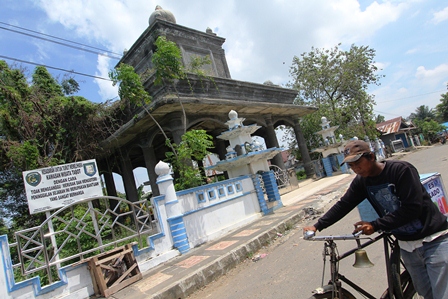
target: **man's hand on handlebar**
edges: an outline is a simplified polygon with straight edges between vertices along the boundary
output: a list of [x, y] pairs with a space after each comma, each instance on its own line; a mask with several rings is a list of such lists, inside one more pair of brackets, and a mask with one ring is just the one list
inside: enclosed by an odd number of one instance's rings
[[374, 228], [370, 222], [363, 221], [359, 221], [354, 224], [355, 230], [354, 228], [353, 234], [362, 231], [362, 233], [366, 235], [370, 235], [374, 233]]
[[307, 231], [311, 231], [316, 232], [317, 229], [313, 226], [305, 226], [307, 227], [303, 227], [303, 232], [306, 233]]
[[315, 233], [317, 229], [313, 226], [306, 226], [308, 227], [304, 227], [303, 230], [304, 239], [308, 240], [309, 239], [315, 236]]

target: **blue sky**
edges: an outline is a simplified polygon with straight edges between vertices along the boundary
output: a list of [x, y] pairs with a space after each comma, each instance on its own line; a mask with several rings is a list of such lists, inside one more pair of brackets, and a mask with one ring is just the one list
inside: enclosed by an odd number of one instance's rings
[[[368, 46], [376, 50], [376, 64], [381, 70], [378, 74], [385, 75], [380, 86], [371, 86], [369, 92], [375, 95], [375, 113], [383, 115], [387, 119], [399, 116], [406, 117], [422, 104], [434, 109], [440, 101], [440, 95], [447, 92], [448, 74], [448, 0], [371, 1], [363, 0], [244, 0], [192, 0], [188, 1], [152, 0], [1, 0], [0, 13], [0, 58], [33, 71], [34, 65], [3, 58], [7, 57], [90, 75], [96, 78], [74, 74], [81, 87], [79, 94], [94, 102], [101, 102], [116, 98], [117, 92], [108, 79], [108, 71], [114, 67], [118, 60], [101, 55], [67, 47], [30, 36], [39, 34], [16, 28], [20, 27], [78, 43], [71, 45], [116, 57], [131, 47], [133, 43], [148, 26], [148, 18], [158, 4], [174, 14], [178, 24], [202, 31], [209, 27], [219, 36], [226, 38], [224, 46], [232, 79], [260, 83], [269, 80], [276, 84], [285, 85], [290, 81], [289, 70], [293, 57], [316, 48], [331, 48], [342, 42], [342, 48], [347, 49], [353, 44], [360, 46]], [[66, 72], [49, 69], [56, 76], [61, 80]], [[89, 45], [98, 49], [87, 48], [79, 44]], [[68, 43], [58, 39], [58, 43]]]

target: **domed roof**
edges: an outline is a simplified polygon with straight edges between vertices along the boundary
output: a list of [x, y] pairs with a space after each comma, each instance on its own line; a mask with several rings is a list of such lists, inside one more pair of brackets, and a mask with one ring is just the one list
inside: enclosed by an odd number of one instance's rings
[[173, 23], [176, 23], [176, 20], [174, 16], [170, 11], [166, 10], [164, 10], [161, 6], [157, 5], [154, 12], [153, 12], [149, 18], [149, 25], [150, 25], [155, 22], [156, 19], [159, 19]]

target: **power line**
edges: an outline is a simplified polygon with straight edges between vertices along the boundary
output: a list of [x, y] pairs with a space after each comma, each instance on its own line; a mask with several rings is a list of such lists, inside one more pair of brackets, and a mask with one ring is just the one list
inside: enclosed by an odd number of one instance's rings
[[2, 58], [19, 62], [34, 65], [39, 66], [43, 66], [47, 68], [53, 69], [70, 73], [79, 75], [108, 81], [112, 81], [112, 80], [107, 78], [96, 76], [78, 72], [71, 70], [64, 69], [50, 66], [42, 64], [36, 63], [31, 62], [23, 60], [10, 57], [1, 55], [0, 54], [0, 58]]
[[439, 91], [427, 92], [429, 93], [415, 95], [402, 98], [395, 99], [393, 100], [389, 100], [378, 102], [379, 103], [383, 103], [396, 101], [403, 100], [407, 99], [412, 98], [418, 97], [431, 94], [446, 91], [444, 90], [437, 90]]
[[75, 44], [81, 45], [86, 47], [98, 50], [102, 52], [107, 52], [116, 55], [121, 56], [121, 54], [95, 47], [84, 44], [77, 42], [72, 41], [67, 39], [60, 38], [52, 35], [46, 34], [36, 31], [29, 29], [23, 27], [17, 26], [3, 22], [0, 21], [0, 25], [1, 24], [16, 28], [26, 31], [27, 31], [39, 34], [45, 36], [60, 40], [68, 42]]
[[384, 115], [382, 114], [388, 115], [397, 116], [397, 114], [385, 112], [380, 111], [376, 110], [372, 110], [378, 114]]
[[[119, 60], [121, 59], [121, 57], [110, 55], [106, 53], [101, 53], [97, 51], [90, 50], [85, 48], [76, 46], [46, 38], [31, 34], [8, 28], [0, 26], [0, 30], [1, 29], [28, 36], [46, 41], [47, 41], [71, 48], [84, 51], [103, 56]], [[81, 45], [86, 46], [86, 45], [81, 44]]]

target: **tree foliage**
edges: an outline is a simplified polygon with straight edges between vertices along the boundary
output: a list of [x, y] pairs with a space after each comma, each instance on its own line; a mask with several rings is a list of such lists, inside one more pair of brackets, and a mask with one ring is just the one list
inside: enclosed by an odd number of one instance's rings
[[175, 179], [175, 186], [177, 190], [181, 190], [202, 185], [205, 181], [203, 175], [204, 171], [197, 166], [191, 164], [192, 159], [196, 161], [202, 161], [209, 153], [208, 149], [213, 148], [213, 144], [212, 137], [207, 134], [205, 130], [191, 130], [182, 135], [182, 141], [178, 144], [172, 144], [177, 153], [176, 157], [173, 152], [167, 152], [166, 155], [168, 161], [178, 174]]
[[29, 217], [22, 177], [22, 172], [28, 170], [77, 161], [92, 157], [99, 149], [99, 142], [108, 136], [119, 126], [115, 123], [111, 107], [107, 104], [95, 104], [79, 96], [66, 96], [65, 93], [76, 91], [77, 85], [73, 79], [64, 81], [70, 88], [64, 87], [42, 66], [35, 67], [30, 84], [23, 70], [9, 67], [5, 61], [0, 61], [0, 137], [0, 162], [0, 182], [2, 187], [0, 191], [0, 199], [2, 203], [1, 217], [17, 220], [17, 225], [27, 225], [34, 217]]
[[434, 110], [425, 105], [420, 105], [422, 106], [417, 107], [415, 111], [415, 113], [411, 113], [411, 114], [409, 117], [409, 119], [413, 121], [418, 120], [423, 121], [428, 120], [434, 120], [436, 115], [435, 114]]
[[448, 92], [441, 95], [440, 103], [436, 106], [435, 112], [438, 120], [441, 122], [447, 122], [448, 120]]
[[151, 97], [146, 91], [143, 86], [143, 79], [137, 74], [132, 66], [123, 63], [113, 70], [109, 72], [109, 76], [113, 83], [113, 86], [118, 85], [118, 94], [120, 98], [121, 108], [128, 108], [130, 113], [131, 106], [142, 106], [151, 103]]
[[419, 132], [423, 134], [424, 138], [430, 142], [431, 143], [437, 140], [437, 137], [438, 133], [443, 131], [446, 127], [440, 124], [433, 119], [426, 119], [424, 120], [420, 119], [416, 119], [412, 122], [417, 126]]
[[178, 46], [173, 42], [167, 40], [165, 36], [159, 36], [156, 41], [155, 44], [157, 48], [153, 55], [152, 60], [155, 70], [155, 84], [161, 84], [163, 83], [168, 84], [176, 80], [181, 79], [185, 79], [186, 77], [185, 69], [183, 65], [182, 60], [181, 52]]
[[385, 122], [385, 117], [382, 115], [380, 115], [378, 114], [375, 119], [375, 123], [378, 124], [384, 122]]
[[311, 105], [319, 108], [318, 112], [305, 116], [302, 120], [302, 127], [305, 137], [310, 143], [311, 147], [318, 146], [318, 139], [313, 133], [321, 130], [320, 120], [323, 115], [335, 125], [339, 126], [338, 132], [346, 137], [363, 136], [375, 137], [376, 133], [373, 109], [375, 103], [372, 96], [367, 93], [368, 86], [374, 84], [379, 86], [379, 81], [382, 76], [376, 74], [378, 70], [374, 63], [375, 51], [367, 46], [359, 46], [352, 45], [348, 51], [341, 50], [338, 45], [331, 49], [321, 49], [313, 48], [310, 52], [294, 57], [290, 73], [293, 79], [290, 87], [299, 90], [296, 103], [302, 105]]

